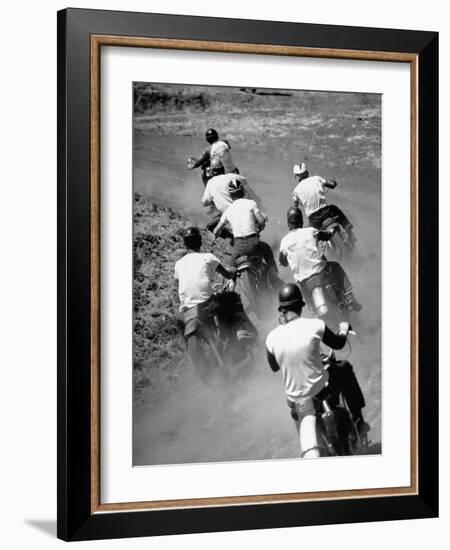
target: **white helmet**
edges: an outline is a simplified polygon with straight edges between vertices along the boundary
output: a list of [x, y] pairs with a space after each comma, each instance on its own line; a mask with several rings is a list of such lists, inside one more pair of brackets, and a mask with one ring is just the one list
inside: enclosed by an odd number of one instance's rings
[[303, 174], [308, 171], [304, 162], [299, 163], [301, 164], [295, 164], [293, 168], [293, 174], [295, 175], [299, 175]]

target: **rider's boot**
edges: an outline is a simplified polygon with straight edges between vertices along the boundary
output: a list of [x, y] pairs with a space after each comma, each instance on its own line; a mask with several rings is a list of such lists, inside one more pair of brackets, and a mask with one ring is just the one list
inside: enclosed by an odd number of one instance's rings
[[345, 303], [349, 311], [353, 311], [358, 312], [362, 309], [362, 305], [357, 301], [353, 294], [353, 292], [347, 292], [345, 295]]
[[342, 223], [342, 227], [344, 228], [345, 232], [343, 236], [345, 241], [353, 248], [358, 239], [356, 237], [353, 232], [354, 225], [350, 222], [346, 223]]
[[350, 244], [354, 247], [357, 241], [357, 239], [354, 234], [352, 230], [350, 229], [348, 230], [347, 231], [348, 237]]

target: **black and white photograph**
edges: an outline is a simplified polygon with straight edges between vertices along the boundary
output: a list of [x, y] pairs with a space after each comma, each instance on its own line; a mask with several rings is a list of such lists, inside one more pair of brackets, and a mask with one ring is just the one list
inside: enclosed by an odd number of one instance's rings
[[134, 265], [133, 308], [133, 466], [328, 457], [381, 453], [381, 126], [381, 94], [204, 86], [135, 82], [133, 86], [133, 261]]

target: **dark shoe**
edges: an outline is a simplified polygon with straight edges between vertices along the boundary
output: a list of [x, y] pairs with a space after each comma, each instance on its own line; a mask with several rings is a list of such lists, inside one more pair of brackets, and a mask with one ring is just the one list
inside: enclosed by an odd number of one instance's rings
[[358, 312], [362, 309], [362, 305], [355, 299], [354, 295], [350, 292], [345, 297], [345, 303], [347, 307], [348, 311], [353, 311]]
[[362, 305], [358, 302], [355, 300], [353, 300], [348, 302], [348, 310], [351, 311], [359, 312], [362, 308]]
[[371, 428], [369, 424], [367, 422], [366, 423], [362, 417], [358, 418], [355, 423], [358, 434], [361, 440], [363, 440], [367, 435]]

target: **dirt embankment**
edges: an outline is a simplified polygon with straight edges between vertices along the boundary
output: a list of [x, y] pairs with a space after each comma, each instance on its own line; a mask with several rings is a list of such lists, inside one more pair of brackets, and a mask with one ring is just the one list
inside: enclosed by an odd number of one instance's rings
[[[174, 317], [179, 304], [176, 280], [174, 278], [174, 263], [186, 253], [182, 238], [183, 230], [192, 225], [196, 225], [195, 220], [179, 215], [170, 208], [153, 204], [150, 200], [135, 192], [134, 201], [134, 309], [133, 370], [135, 399], [139, 402], [147, 401], [153, 390], [165, 390], [188, 373], [190, 368], [186, 359], [183, 344], [178, 335]], [[213, 240], [207, 231], [201, 228], [205, 251], [212, 247]], [[219, 257], [226, 251], [221, 243], [217, 242], [214, 246], [214, 251]]]

